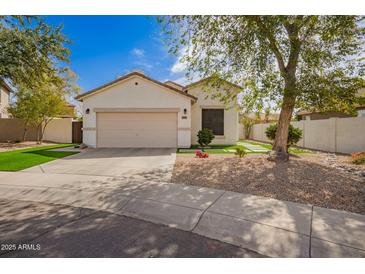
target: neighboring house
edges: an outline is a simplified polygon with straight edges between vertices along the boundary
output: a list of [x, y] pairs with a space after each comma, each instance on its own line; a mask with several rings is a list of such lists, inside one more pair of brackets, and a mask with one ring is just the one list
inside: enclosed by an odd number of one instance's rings
[[[91, 147], [189, 147], [197, 142], [197, 132], [204, 127], [212, 129], [215, 135], [214, 144], [234, 144], [238, 139], [238, 111], [233, 107], [227, 108], [218, 100], [213, 100], [203, 91], [207, 80], [198, 81], [185, 87], [171, 81], [163, 83], [149, 77], [140, 72], [132, 72], [113, 81], [76, 97], [79, 100], [83, 102], [83, 143]], [[230, 88], [238, 89], [240, 87], [227, 83]]]
[[[301, 111], [297, 113], [298, 120], [317, 120], [333, 118], [345, 118], [352, 117], [354, 116], [341, 112], [327, 112], [307, 111]], [[356, 116], [359, 117], [365, 117], [365, 88], [358, 91], [357, 96], [363, 98], [363, 103], [355, 107], [357, 113]]]
[[301, 111], [297, 113], [298, 120], [319, 120], [333, 118], [343, 118], [354, 117], [350, 115], [342, 112], [315, 112], [305, 111]]
[[12, 89], [7, 85], [5, 81], [1, 80], [0, 81], [0, 118], [9, 118], [9, 115], [7, 109], [9, 107], [10, 99], [10, 94], [12, 91]]

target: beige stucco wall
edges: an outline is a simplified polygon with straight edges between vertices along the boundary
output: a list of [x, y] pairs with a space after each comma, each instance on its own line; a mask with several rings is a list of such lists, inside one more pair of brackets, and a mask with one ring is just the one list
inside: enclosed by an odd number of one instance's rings
[[337, 133], [336, 144], [336, 149], [341, 152], [348, 153], [356, 152], [365, 151], [365, 117], [354, 117], [356, 118], [337, 119], [336, 128]]
[[[303, 138], [299, 141], [297, 145], [306, 148], [331, 152], [346, 153], [365, 151], [365, 117], [353, 117], [351, 118], [333, 118], [321, 120], [305, 120], [297, 122], [292, 122], [292, 125], [299, 128], [303, 131]], [[251, 138], [260, 141], [269, 141], [266, 137], [264, 131], [270, 124], [258, 124], [253, 126], [253, 129], [251, 133]]]
[[[147, 80], [138, 76], [134, 76], [107, 88], [100, 92], [83, 99], [83, 142], [90, 147], [96, 147], [96, 114], [95, 109], [115, 108], [120, 109], [126, 108], [130, 110], [134, 108], [137, 109], [176, 109], [178, 117], [177, 123], [178, 133], [178, 147], [189, 147], [191, 143], [190, 140], [191, 108], [191, 98], [177, 93], [167, 88]], [[90, 110], [90, 114], [85, 114], [86, 109]], [[187, 109], [187, 114], [184, 115], [183, 110]], [[138, 81], [138, 85], [134, 84]], [[186, 116], [183, 120], [182, 116]]]
[[[61, 143], [72, 143], [72, 118], [56, 118], [50, 122], [47, 126], [45, 131], [44, 140]], [[24, 121], [20, 119], [12, 118], [0, 118], [0, 141], [21, 141], [23, 136], [24, 128]], [[27, 131], [26, 140], [29, 141], [33, 141], [37, 140], [38, 131], [35, 127], [29, 126]]]
[[224, 109], [224, 136], [216, 136], [212, 143], [213, 144], [234, 144], [238, 141], [239, 137], [239, 133], [238, 112], [234, 105], [227, 107], [217, 99], [212, 99], [204, 90], [203, 84], [201, 84], [188, 89], [188, 93], [198, 98], [197, 103], [193, 105], [191, 110], [192, 114], [191, 127], [191, 140], [192, 144], [197, 144], [197, 137], [198, 131], [202, 129], [202, 109], [207, 108], [218, 109]]
[[0, 86], [0, 118], [8, 118], [9, 116], [7, 110], [7, 109], [9, 106], [9, 98], [10, 96], [9, 91], [2, 86]]
[[250, 138], [255, 140], [259, 140], [265, 142], [269, 142], [271, 141], [267, 138], [265, 133], [266, 129], [270, 124], [270, 123], [268, 124], [257, 124], [252, 127], [250, 135]]
[[45, 130], [43, 139], [46, 141], [50, 141], [60, 143], [72, 143], [72, 118], [54, 118], [47, 126]]
[[[22, 119], [12, 118], [1, 118], [0, 121], [0, 142], [15, 141], [22, 141], [24, 130], [24, 122]], [[26, 140], [33, 141], [37, 139], [37, 129], [33, 127], [28, 127], [26, 138]]]

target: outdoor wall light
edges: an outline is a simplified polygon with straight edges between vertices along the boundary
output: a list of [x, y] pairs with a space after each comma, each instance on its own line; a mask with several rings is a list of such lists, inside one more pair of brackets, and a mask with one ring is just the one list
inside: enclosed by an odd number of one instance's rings
[[184, 115], [188, 114], [187, 113], [187, 109], [185, 107], [183, 111]]
[[90, 112], [90, 109], [88, 107], [85, 112], [87, 114], [91, 113]]

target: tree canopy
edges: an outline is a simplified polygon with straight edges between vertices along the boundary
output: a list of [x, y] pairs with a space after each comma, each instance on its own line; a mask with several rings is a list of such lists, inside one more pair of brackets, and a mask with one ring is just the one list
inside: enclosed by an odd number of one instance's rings
[[49, 82], [46, 81], [42, 84], [33, 89], [26, 87], [19, 86], [15, 95], [16, 101], [10, 104], [8, 110], [12, 115], [13, 117], [23, 119], [24, 123], [24, 127], [23, 142], [26, 138], [26, 134], [29, 126], [37, 127], [38, 131], [38, 141], [42, 141], [45, 130], [51, 120], [63, 114], [65, 114], [69, 111], [66, 97], [70, 92], [66, 86], [63, 88], [53, 85]]
[[37, 83], [43, 82], [45, 77], [55, 84], [59, 84], [61, 75], [67, 70], [67, 63], [69, 59], [70, 52], [66, 45], [70, 42], [62, 32], [62, 26], [52, 26], [46, 23], [43, 18], [35, 16], [0, 16], [0, 78], [7, 79], [14, 87], [19, 85], [32, 87]]
[[[211, 78], [215, 85], [219, 85], [220, 79], [231, 81], [243, 87], [241, 96], [244, 106], [249, 110], [255, 108], [263, 108], [266, 101], [280, 106], [281, 110], [274, 146], [275, 151], [287, 157], [287, 143], [288, 129], [294, 108], [300, 108], [322, 110], [337, 110], [351, 112], [358, 99], [355, 94], [364, 84], [364, 44], [365, 30], [364, 17], [356, 16], [168, 16], [158, 18], [171, 53], [180, 55], [181, 62], [186, 64], [188, 78], [196, 75], [203, 77], [216, 76]], [[226, 91], [216, 95], [224, 102], [236, 100], [237, 92]]]

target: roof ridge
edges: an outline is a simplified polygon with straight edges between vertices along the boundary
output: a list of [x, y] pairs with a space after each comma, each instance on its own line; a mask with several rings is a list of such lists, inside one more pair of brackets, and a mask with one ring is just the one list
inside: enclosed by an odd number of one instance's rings
[[100, 90], [115, 84], [128, 78], [135, 75], [153, 82], [176, 92], [182, 95], [189, 97], [194, 100], [196, 101], [197, 99], [196, 97], [187, 93], [183, 91], [166, 84], [152, 78], [142, 73], [135, 71], [134, 71], [107, 83], [91, 90], [79, 95], [74, 98], [81, 101], [83, 97], [84, 97], [92, 94]]

